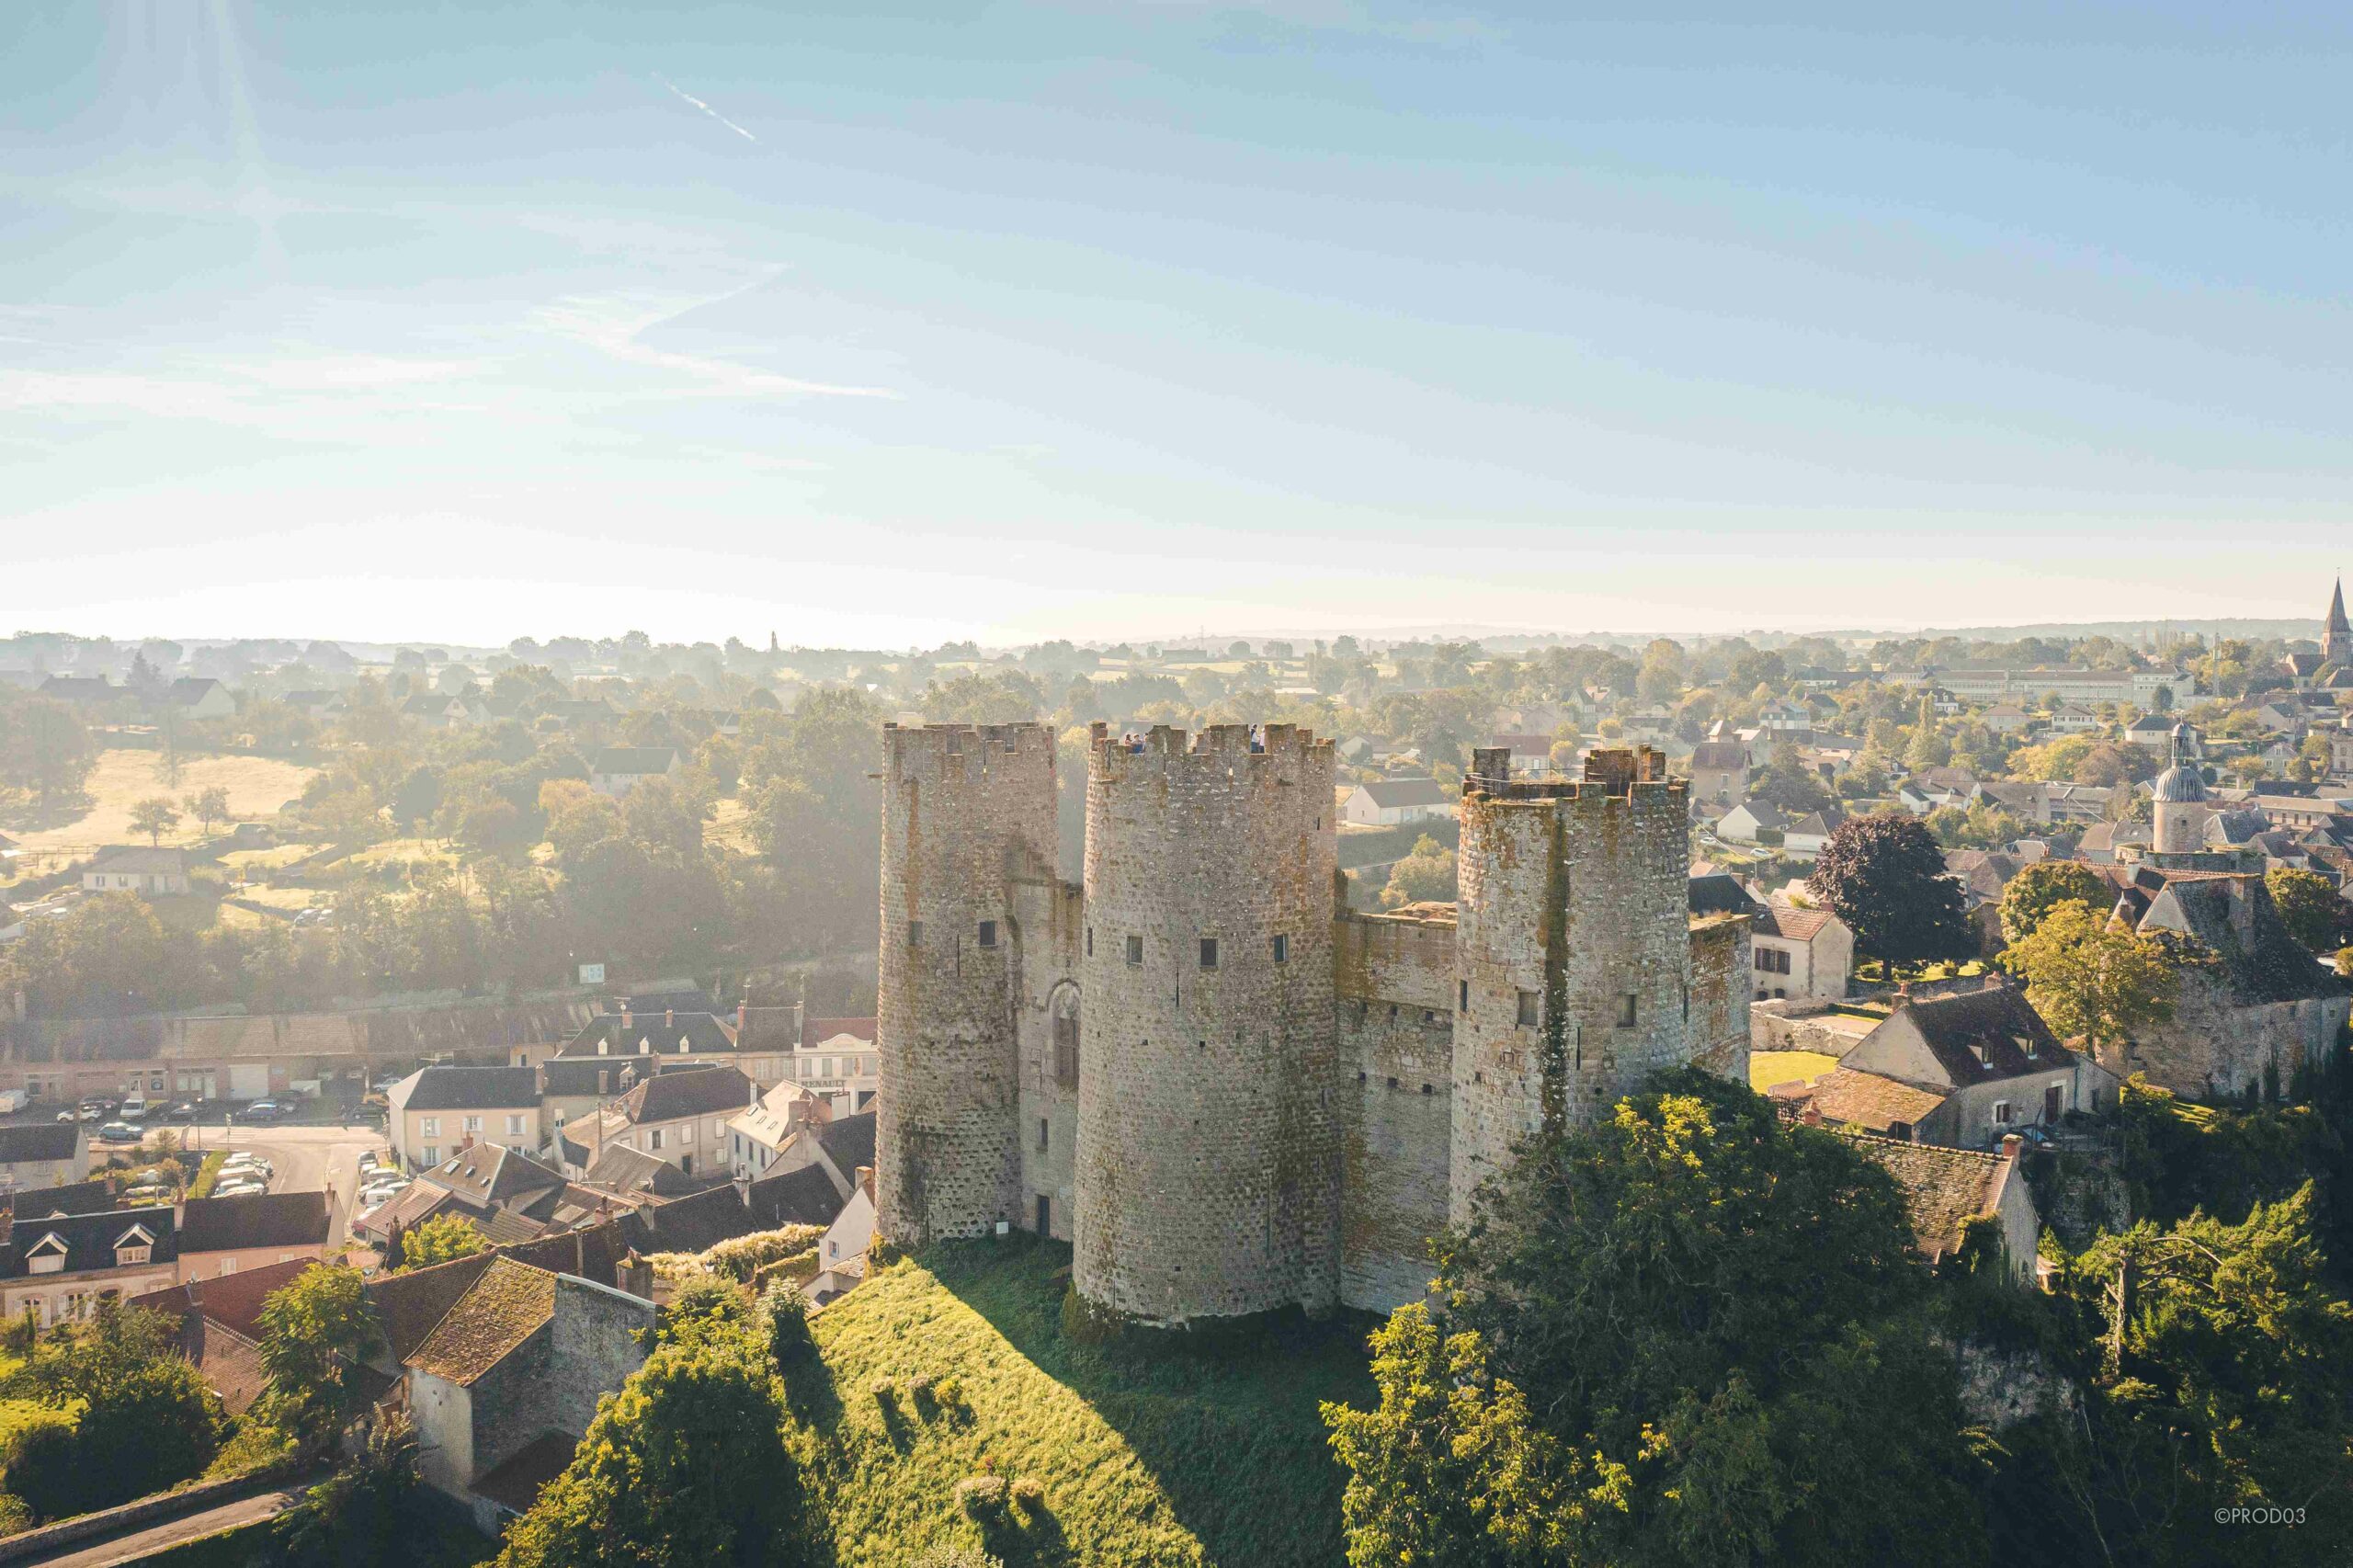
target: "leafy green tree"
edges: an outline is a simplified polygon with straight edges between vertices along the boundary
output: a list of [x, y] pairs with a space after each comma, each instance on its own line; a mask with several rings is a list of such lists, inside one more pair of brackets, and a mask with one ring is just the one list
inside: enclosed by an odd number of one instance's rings
[[2032, 933], [2044, 915], [2057, 904], [2073, 901], [2096, 909], [2112, 902], [2108, 885], [2086, 864], [2071, 860], [2045, 859], [2023, 867], [2006, 887], [2000, 905], [2000, 919], [2006, 941], [2015, 942]]
[[[1477, 1197], [1472, 1224], [1443, 1240], [1438, 1291], [1449, 1309], [1443, 1336], [1418, 1305], [1400, 1311], [1376, 1337], [1376, 1409], [1325, 1408], [1348, 1479], [1344, 1512], [1351, 1564], [1586, 1565], [1978, 1563], [1984, 1546], [1950, 1358], [1926, 1327], [1927, 1274], [1913, 1259], [1909, 1224], [1893, 1182], [1839, 1137], [1782, 1124], [1761, 1097], [1701, 1074], [1684, 1072], [1625, 1101], [1594, 1126], [1537, 1134]], [[1830, 1494], [1871, 1500], [1864, 1507], [1823, 1507]]]
[[2111, 922], [2105, 909], [2069, 900], [2047, 908], [2033, 930], [2010, 944], [1999, 958], [2002, 966], [2028, 981], [2028, 1000], [2062, 1037], [2082, 1037], [2097, 1053], [2120, 1045], [2138, 1028], [2171, 1018], [2179, 979], [2175, 956], [2162, 945]]
[[402, 1264], [392, 1272], [404, 1272], [475, 1255], [484, 1250], [488, 1244], [481, 1232], [469, 1221], [454, 1214], [434, 1215], [402, 1233]]
[[353, 1461], [313, 1489], [302, 1503], [280, 1517], [269, 1527], [281, 1553], [267, 1560], [286, 1568], [392, 1568], [416, 1561], [409, 1532], [414, 1523], [415, 1494], [420, 1483], [417, 1435], [407, 1416], [397, 1413], [370, 1426], [366, 1445]]
[[1419, 835], [1410, 853], [1397, 861], [1381, 895], [1381, 906], [1393, 909], [1415, 902], [1448, 902], [1457, 897], [1457, 854], [1427, 835]]
[[1825, 809], [1834, 803], [1831, 794], [1815, 772], [1805, 766], [1794, 744], [1785, 743], [1775, 748], [1768, 766], [1748, 790], [1750, 797], [1771, 804], [1797, 816]]
[[1814, 892], [1856, 935], [1857, 951], [1888, 964], [1964, 960], [1975, 952], [1978, 943], [1967, 919], [1961, 888], [1946, 874], [1942, 855], [1930, 831], [1915, 819], [1904, 815], [1874, 814], [1842, 821], [1818, 856], [1808, 881]]
[[180, 803], [184, 811], [198, 820], [204, 833], [209, 834], [214, 822], [226, 820], [230, 810], [230, 798], [225, 786], [213, 785], [185, 796]]
[[181, 820], [181, 814], [168, 798], [159, 796], [142, 800], [135, 803], [129, 814], [129, 826], [135, 832], [145, 832], [151, 836], [151, 845], [159, 844], [161, 835], [176, 827]]
[[776, 1279], [761, 1294], [758, 1310], [760, 1321], [765, 1324], [769, 1355], [779, 1375], [789, 1375], [795, 1369], [815, 1363], [820, 1354], [809, 1324], [809, 1301], [797, 1286], [789, 1279]]
[[2309, 870], [2281, 868], [2268, 871], [2265, 881], [2269, 895], [2290, 934], [2298, 943], [2315, 953], [2333, 952], [2340, 944], [2351, 911], [2327, 879]]
[[392, 793], [389, 808], [395, 821], [412, 827], [430, 818], [440, 802], [442, 792], [442, 776], [437, 768], [420, 766], [404, 775]]
[[171, 1486], [202, 1472], [218, 1449], [226, 1423], [219, 1402], [178, 1347], [176, 1324], [160, 1314], [102, 1298], [92, 1318], [41, 1341], [16, 1380], [29, 1392], [56, 1406], [78, 1403], [83, 1410], [69, 1444], [52, 1437], [32, 1455], [19, 1454], [23, 1474], [12, 1468], [7, 1486], [39, 1515], [52, 1518], [109, 1506]]
[[369, 1354], [381, 1343], [381, 1334], [362, 1296], [359, 1272], [337, 1265], [308, 1268], [266, 1299], [260, 1316], [260, 1359], [271, 1383], [263, 1403], [270, 1420], [313, 1448], [332, 1440], [367, 1407], [366, 1392], [356, 1377]]
[[798, 1545], [801, 1502], [796, 1466], [780, 1435], [785, 1408], [780, 1382], [747, 1334], [725, 1333], [683, 1338], [659, 1346], [617, 1394], [603, 1402], [570, 1468], [544, 1490], [531, 1511], [509, 1528], [498, 1568], [597, 1568], [621, 1562], [660, 1568], [771, 1565], [786, 1568], [810, 1560]]
[[67, 704], [37, 698], [17, 699], [12, 693], [0, 696], [0, 786], [32, 792], [46, 808], [77, 800], [97, 763], [97, 747], [80, 716]]

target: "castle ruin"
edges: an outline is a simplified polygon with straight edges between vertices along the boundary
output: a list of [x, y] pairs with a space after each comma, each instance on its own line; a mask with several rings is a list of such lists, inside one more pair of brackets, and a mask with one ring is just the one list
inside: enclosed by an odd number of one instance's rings
[[1290, 725], [1227, 726], [1090, 736], [1083, 883], [1063, 881], [1055, 869], [1055, 733], [1029, 724], [885, 726], [877, 1165], [881, 1231], [907, 1245], [1017, 1225], [1073, 1242], [1074, 1286], [1092, 1307], [1137, 1322], [1171, 1326], [1297, 1306], [1388, 1309], [1424, 1293], [1427, 1238], [1466, 1215], [1472, 1193], [1529, 1132], [1599, 1115], [1654, 1069], [1695, 1062], [1745, 1081], [1750, 953], [1745, 917], [1688, 914], [1688, 790], [1652, 750], [1597, 752], [1577, 781], [1512, 779], [1506, 753], [1477, 751], [1461, 803], [1460, 901], [1373, 915], [1347, 910], [1340, 894], [1332, 745]]

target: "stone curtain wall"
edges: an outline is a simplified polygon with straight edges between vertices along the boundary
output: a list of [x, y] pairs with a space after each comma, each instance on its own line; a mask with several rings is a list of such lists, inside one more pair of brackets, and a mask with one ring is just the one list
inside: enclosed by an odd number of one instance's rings
[[1040, 875], [1016, 880], [1017, 940], [1019, 945], [1021, 988], [1018, 1028], [1020, 1061], [1020, 1144], [1024, 1197], [1016, 1224], [1036, 1230], [1039, 1196], [1048, 1199], [1047, 1226], [1051, 1236], [1068, 1242], [1073, 1236], [1078, 1117], [1078, 1084], [1071, 1058], [1085, 1062], [1086, 1013], [1077, 980], [1084, 935], [1084, 905], [1079, 887]]
[[1009, 869], [1053, 864], [1055, 850], [1055, 735], [1046, 724], [886, 727], [877, 1043], [885, 1091], [879, 1098], [877, 1134], [879, 1225], [884, 1234], [916, 1246], [940, 1237], [983, 1233], [1022, 1211], [1017, 1001], [1019, 986]]
[[[1162, 1324], [1257, 1312], [1295, 1303], [1320, 1310], [1337, 1301], [1340, 1161], [1332, 959], [1336, 831], [1331, 745], [1290, 726], [1214, 726], [1193, 737], [1162, 725], [1131, 745], [1097, 726], [1090, 756], [1082, 969], [1086, 1065], [1079, 1089], [1074, 1283], [1087, 1301], [1133, 1319]], [[1218, 942], [1216, 968], [1202, 966], [1200, 944]]]
[[538, 1430], [555, 1429], [584, 1437], [602, 1395], [616, 1392], [642, 1366], [648, 1353], [657, 1311], [652, 1301], [573, 1276], [559, 1275], [550, 1331], [551, 1366], [532, 1392]]
[[2267, 1068], [2276, 1061], [2280, 1087], [2285, 1088], [2303, 1062], [2324, 1062], [2353, 1007], [2353, 997], [2337, 996], [2245, 1006], [2234, 1005], [2226, 982], [2194, 972], [2182, 975], [2174, 1018], [2164, 1024], [2144, 1027], [2120, 1055], [2113, 1047], [2101, 1052], [2100, 1063], [2120, 1077], [2144, 1072], [2153, 1084], [2191, 1097], [2235, 1096], [2264, 1088]]
[[1334, 933], [1343, 1153], [1341, 1295], [1347, 1306], [1382, 1312], [1423, 1298], [1433, 1273], [1427, 1244], [1448, 1221], [1456, 928], [1453, 922], [1395, 915], [1342, 916]]
[[1692, 1060], [1718, 1075], [1745, 1085], [1749, 1078], [1753, 955], [1750, 921], [1743, 915], [1721, 915], [1692, 922], [1689, 927]]

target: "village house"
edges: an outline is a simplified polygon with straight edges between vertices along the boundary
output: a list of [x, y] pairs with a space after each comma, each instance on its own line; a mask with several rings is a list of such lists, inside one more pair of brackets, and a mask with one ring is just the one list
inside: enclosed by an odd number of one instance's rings
[[1406, 778], [1378, 780], [1358, 786], [1347, 795], [1339, 812], [1341, 822], [1370, 826], [1388, 826], [1449, 818], [1454, 814], [1455, 803], [1452, 793], [1432, 778]]
[[322, 1190], [277, 1192], [185, 1199], [180, 1206], [177, 1225], [177, 1276], [179, 1282], [228, 1277], [260, 1265], [294, 1263], [324, 1256], [331, 1229], [330, 1196]]
[[1725, 812], [1715, 824], [1715, 831], [1720, 837], [1737, 843], [1759, 844], [1772, 842], [1788, 828], [1790, 818], [1779, 809], [1767, 801], [1743, 801]]
[[221, 680], [203, 677], [182, 677], [173, 681], [165, 693], [165, 704], [181, 715], [193, 720], [210, 720], [233, 717], [238, 710], [233, 695]]
[[0, 1126], [0, 1192], [23, 1192], [37, 1199], [40, 1189], [80, 1181], [88, 1170], [88, 1126], [83, 1122], [41, 1122]]
[[877, 1214], [871, 1165], [858, 1167], [849, 1199], [826, 1231], [818, 1246], [819, 1270], [804, 1291], [813, 1304], [822, 1307], [861, 1282], [868, 1269], [867, 1255], [874, 1235]]
[[1843, 819], [1843, 815], [1835, 809], [1811, 812], [1789, 824], [1783, 830], [1782, 846], [1790, 855], [1809, 858], [1818, 856], [1826, 846]]
[[1695, 812], [1707, 816], [1716, 816], [1741, 803], [1745, 797], [1749, 764], [1746, 748], [1736, 740], [1711, 738], [1695, 748], [1691, 761], [1691, 799]]
[[1831, 911], [1776, 903], [1750, 907], [1752, 954], [1756, 1000], [1792, 998], [1832, 1001], [1845, 998], [1852, 971], [1855, 937], [1851, 929]]
[[757, 1090], [752, 1080], [730, 1066], [712, 1066], [665, 1073], [641, 1082], [621, 1097], [581, 1124], [566, 1128], [567, 1142], [588, 1152], [591, 1162], [608, 1145], [632, 1149], [669, 1163], [688, 1176], [727, 1174], [729, 1121], [756, 1101]]
[[1991, 1153], [1848, 1132], [1852, 1147], [1889, 1173], [1902, 1195], [1918, 1254], [1932, 1265], [1957, 1252], [1972, 1221], [1991, 1221], [2000, 1243], [2006, 1273], [2021, 1288], [2035, 1283], [2041, 1221], [2020, 1162], [2023, 1141], [2018, 1134], [2006, 1135]]
[[617, 799], [625, 796], [645, 779], [674, 776], [683, 766], [683, 760], [676, 746], [619, 746], [600, 747], [590, 762], [590, 788], [596, 793]]
[[1995, 733], [2006, 735], [2018, 733], [2027, 728], [2029, 718], [2027, 711], [2016, 703], [2001, 702], [1986, 709], [1981, 719]]
[[450, 729], [480, 723], [487, 717], [479, 699], [470, 692], [460, 694], [427, 692], [412, 696], [404, 702], [400, 710], [403, 717], [429, 728]]
[[2112, 1109], [2117, 1090], [2116, 1075], [2061, 1043], [2015, 984], [1997, 975], [1974, 990], [1916, 997], [1901, 993], [1891, 1014], [1845, 1054], [1836, 1069], [1809, 1085], [1804, 1096], [1821, 1119], [1837, 1126], [1897, 1139], [1963, 1148], [1990, 1148], [2005, 1134], [2031, 1126], [2054, 1127], [2070, 1112]]
[[150, 898], [184, 894], [189, 891], [186, 852], [178, 847], [118, 846], [101, 850], [82, 873], [82, 886], [85, 892], [131, 892]]
[[787, 1082], [770, 1089], [728, 1121], [727, 1155], [731, 1173], [738, 1181], [751, 1181], [763, 1176], [798, 1132], [806, 1127], [823, 1124], [832, 1119], [831, 1106], [796, 1083]]
[[870, 1112], [835, 1120], [813, 1122], [800, 1129], [778, 1152], [762, 1176], [745, 1187], [745, 1199], [756, 1225], [767, 1230], [790, 1223], [831, 1224], [856, 1191], [856, 1174], [860, 1165], [871, 1165], [874, 1159], [876, 1114]]
[[530, 1068], [433, 1066], [424, 1067], [399, 1082], [388, 1094], [387, 1139], [395, 1155], [412, 1169], [441, 1164], [446, 1155], [484, 1142], [529, 1153], [545, 1142], [538, 1070]]
[[176, 1234], [174, 1208], [166, 1205], [74, 1215], [56, 1214], [16, 1221], [0, 1240], [0, 1319], [14, 1320], [29, 1314], [40, 1328], [88, 1317], [99, 1298], [129, 1298], [176, 1283]]
[[267, 1389], [268, 1378], [261, 1358], [261, 1311], [268, 1296], [319, 1263], [303, 1256], [285, 1263], [262, 1264], [226, 1276], [186, 1278], [179, 1284], [129, 1299], [130, 1305], [165, 1315], [178, 1324], [177, 1345], [231, 1415], [244, 1415]]

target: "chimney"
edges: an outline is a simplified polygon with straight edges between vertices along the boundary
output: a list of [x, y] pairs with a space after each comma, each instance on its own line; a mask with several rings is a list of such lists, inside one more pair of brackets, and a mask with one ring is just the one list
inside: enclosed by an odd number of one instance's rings
[[863, 1190], [870, 1202], [875, 1201], [875, 1174], [872, 1166], [862, 1165], [856, 1168], [856, 1182], [858, 1187]]
[[1906, 1004], [1912, 999], [1911, 983], [1908, 979], [1898, 983], [1894, 998], [1899, 1006]]
[[2008, 1133], [2002, 1137], [1999, 1143], [1999, 1157], [2006, 1161], [2015, 1161], [2022, 1150], [2024, 1140], [2020, 1133]]
[[1816, 1106], [1809, 1100], [1800, 1112], [1800, 1121], [1808, 1126], [1821, 1126], [1824, 1118]]
[[736, 1030], [740, 1040], [745, 1027], [747, 1006], [745, 1001], [740, 999], [736, 1013]]
[[626, 1032], [633, 1027], [632, 1012], [625, 1004], [620, 1014], [623, 1032]]
[[665, 1029], [675, 1028], [675, 1009], [665, 1007]]

